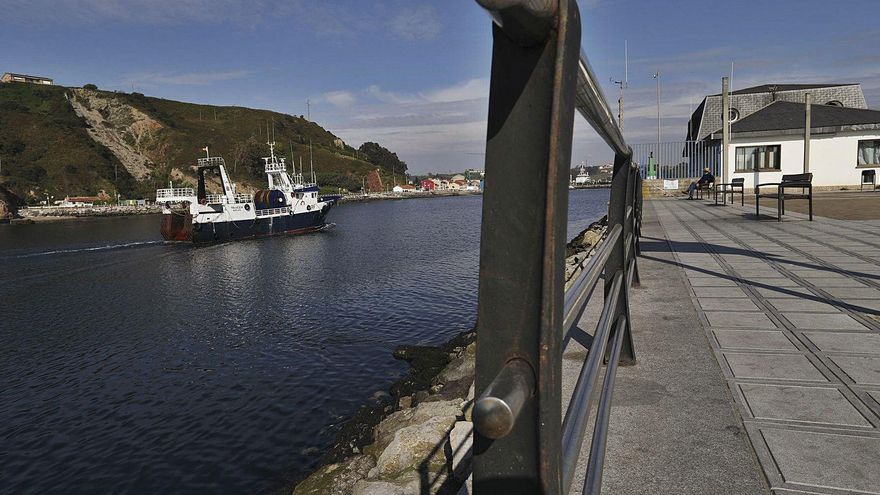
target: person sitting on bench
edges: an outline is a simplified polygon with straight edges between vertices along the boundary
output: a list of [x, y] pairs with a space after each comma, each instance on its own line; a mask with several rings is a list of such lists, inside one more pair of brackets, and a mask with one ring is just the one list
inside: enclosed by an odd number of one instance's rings
[[688, 199], [690, 200], [694, 199], [693, 196], [693, 192], [700, 186], [704, 184], [710, 184], [714, 183], [715, 178], [708, 167], [703, 169], [704, 173], [703, 175], [698, 181], [692, 182], [689, 186], [687, 190]]

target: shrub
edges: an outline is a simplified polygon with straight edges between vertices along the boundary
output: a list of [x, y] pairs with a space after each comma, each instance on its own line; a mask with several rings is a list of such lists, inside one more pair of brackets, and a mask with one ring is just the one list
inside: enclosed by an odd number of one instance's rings
[[88, 83], [90, 84], [85, 84], [83, 87], [83, 89], [90, 90], [98, 90], [98, 87], [94, 84]]

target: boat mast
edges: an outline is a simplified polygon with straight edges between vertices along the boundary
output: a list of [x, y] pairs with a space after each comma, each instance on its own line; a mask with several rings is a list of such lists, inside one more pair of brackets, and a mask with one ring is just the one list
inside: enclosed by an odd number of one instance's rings
[[316, 183], [313, 166], [313, 162], [312, 143], [310, 139], [310, 168], [311, 180], [313, 184]]

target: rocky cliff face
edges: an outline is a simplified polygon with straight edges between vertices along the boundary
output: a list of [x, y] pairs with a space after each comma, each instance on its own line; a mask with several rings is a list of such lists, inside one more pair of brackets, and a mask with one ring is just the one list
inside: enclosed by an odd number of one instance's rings
[[0, 220], [6, 220], [17, 216], [18, 206], [22, 201], [10, 191], [1, 185], [0, 186]]
[[108, 148], [136, 180], [141, 181], [149, 177], [154, 163], [148, 156], [149, 152], [156, 148], [163, 125], [138, 109], [119, 100], [110, 93], [81, 89], [72, 89], [68, 94], [68, 99], [76, 114], [85, 120], [89, 125], [88, 132], [93, 139]]

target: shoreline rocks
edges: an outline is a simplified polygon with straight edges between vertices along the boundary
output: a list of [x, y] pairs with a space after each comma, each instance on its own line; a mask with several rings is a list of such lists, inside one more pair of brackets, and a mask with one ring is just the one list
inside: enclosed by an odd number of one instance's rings
[[394, 357], [411, 363], [410, 373], [390, 387], [390, 395], [375, 403], [362, 407], [338, 434], [336, 443], [322, 458], [323, 465], [295, 487], [293, 494], [455, 494], [470, 471], [470, 455], [460, 448], [469, 444], [463, 433], [472, 430], [469, 413], [474, 394], [473, 379], [476, 344], [474, 331], [462, 333], [439, 347], [401, 346], [394, 351]]
[[79, 218], [108, 217], [116, 217], [161, 214], [161, 207], [157, 206], [140, 207], [128, 206], [96, 206], [94, 207], [72, 208], [30, 208], [19, 210], [19, 214], [25, 218], [37, 221], [42, 221], [65, 220]]

